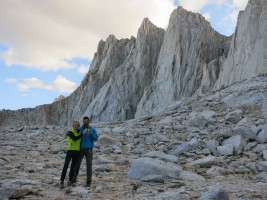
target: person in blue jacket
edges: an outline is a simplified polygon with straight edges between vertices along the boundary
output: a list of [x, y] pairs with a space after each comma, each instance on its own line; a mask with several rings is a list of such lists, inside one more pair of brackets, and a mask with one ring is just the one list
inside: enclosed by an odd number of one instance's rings
[[79, 173], [80, 167], [83, 157], [85, 157], [86, 161], [87, 176], [86, 185], [88, 187], [92, 186], [91, 185], [92, 177], [92, 165], [93, 155], [94, 141], [97, 141], [98, 139], [98, 135], [95, 129], [89, 125], [90, 121], [90, 118], [87, 116], [86, 115], [83, 119], [83, 124], [80, 128], [80, 132], [83, 133], [81, 140], [80, 149], [80, 154], [75, 168], [74, 177], [74, 181], [76, 181]]

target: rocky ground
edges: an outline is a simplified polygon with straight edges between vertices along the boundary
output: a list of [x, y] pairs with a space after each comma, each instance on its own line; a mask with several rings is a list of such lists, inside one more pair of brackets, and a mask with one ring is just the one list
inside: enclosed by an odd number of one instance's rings
[[185, 98], [173, 104], [163, 111], [137, 119], [122, 122], [100, 123], [93, 124], [100, 136], [94, 151], [93, 174], [93, 182], [90, 188], [84, 186], [86, 177], [85, 166], [85, 161], [83, 161], [77, 184], [73, 186], [67, 186], [67, 180], [64, 189], [59, 189], [59, 180], [64, 161], [66, 141], [65, 132], [70, 127], [53, 126], [55, 125], [17, 127], [11, 124], [1, 128], [0, 139], [0, 199], [53, 199], [57, 200], [66, 199], [131, 199], [135, 200], [170, 199], [238, 199], [242, 200], [261, 199], [267, 199], [267, 128], [266, 124], [267, 104], [267, 77], [258, 77], [251, 80], [244, 81], [218, 91], [214, 91], [204, 96], [200, 95], [189, 98]]

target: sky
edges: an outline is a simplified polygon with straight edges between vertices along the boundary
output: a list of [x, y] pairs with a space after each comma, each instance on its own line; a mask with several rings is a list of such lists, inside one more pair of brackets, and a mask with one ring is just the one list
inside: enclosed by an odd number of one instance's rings
[[180, 6], [189, 11], [200, 13], [209, 21], [214, 29], [220, 33], [228, 36], [234, 33], [237, 20], [238, 12], [245, 9], [248, 0], [111, 0], [37, 0], [0, 0], [0, 95], [0, 110], [7, 109], [14, 110], [25, 108], [32, 108], [40, 105], [53, 103], [54, 99], [61, 95], [68, 96], [79, 86], [85, 75], [88, 71], [99, 41], [104, 40], [110, 35], [114, 35], [118, 39], [128, 38], [137, 36], [137, 32], [144, 18], [148, 17], [151, 22], [157, 26], [166, 29], [168, 25], [169, 18], [173, 10]]

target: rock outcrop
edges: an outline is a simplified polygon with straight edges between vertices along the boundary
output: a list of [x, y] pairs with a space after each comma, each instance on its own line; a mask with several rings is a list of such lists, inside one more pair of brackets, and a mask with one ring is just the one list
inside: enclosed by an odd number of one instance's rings
[[59, 97], [55, 98], [53, 102], [59, 101], [65, 99], [65, 96], [61, 95]]
[[267, 0], [250, 0], [245, 10], [239, 13], [238, 20], [235, 32], [232, 40], [231, 45], [228, 56], [222, 67], [219, 77], [216, 83], [215, 88], [217, 89], [223, 85], [228, 85], [233, 83], [239, 81], [267, 73], [267, 18]]
[[[203, 88], [206, 86], [206, 91], [217, 79], [221, 66], [220, 57], [225, 55], [228, 51], [228, 38], [221, 35], [211, 28], [210, 24], [199, 14], [189, 12], [180, 7], [178, 7], [171, 15], [168, 27], [166, 31], [157, 64], [157, 70], [152, 84], [146, 88], [145, 93], [137, 107], [136, 117], [139, 117], [145, 114], [152, 113], [164, 108], [173, 102], [178, 100], [183, 97], [192, 96], [200, 87], [202, 82]], [[205, 74], [204, 79], [203, 78], [203, 73]]]
[[[137, 105], [143, 95], [144, 88], [148, 85], [150, 85], [154, 76], [156, 64], [163, 38], [164, 30], [156, 27], [148, 19], [144, 19], [143, 23], [139, 29], [136, 41], [133, 39], [126, 44], [121, 45], [122, 50], [121, 63], [115, 63], [113, 67], [109, 69], [110, 64], [105, 61], [111, 59], [117, 54], [118, 49], [115, 48], [109, 52], [105, 48], [101, 52], [108, 52], [106, 55], [101, 55], [100, 51], [91, 66], [93, 70], [88, 73], [92, 74], [93, 72], [96, 74], [90, 76], [93, 83], [97, 76], [100, 78], [95, 82], [99, 83], [102, 79], [106, 80], [105, 84], [101, 85], [96, 95], [88, 101], [78, 103], [88, 107], [84, 110], [80, 109], [82, 112], [74, 114], [79, 116], [90, 112], [90, 117], [97, 121], [108, 121], [125, 120], [134, 118]], [[81, 97], [87, 99], [91, 97], [90, 90], [95, 90], [91, 87], [87, 87], [92, 84], [90, 82], [85, 87]], [[110, 45], [108, 42], [107, 44], [108, 48]]]

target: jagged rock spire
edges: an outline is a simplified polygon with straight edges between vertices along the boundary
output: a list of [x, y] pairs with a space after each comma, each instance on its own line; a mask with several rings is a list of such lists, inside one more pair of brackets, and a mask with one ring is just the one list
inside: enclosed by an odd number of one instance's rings
[[240, 11], [236, 28], [231, 45], [229, 53], [227, 59], [223, 65], [221, 72], [215, 87], [217, 89], [224, 85], [228, 85], [233, 83], [239, 81], [267, 73], [267, 11], [267, 0], [250, 0], [247, 5], [245, 11]]
[[156, 112], [181, 99], [196, 94], [203, 94], [211, 90], [216, 81], [215, 90], [223, 85], [227, 85], [237, 81], [267, 73], [267, 53], [266, 49], [267, 43], [267, 0], [250, 0], [244, 12], [240, 13], [235, 33], [232, 40], [231, 47], [229, 51], [231, 37], [226, 37], [216, 32], [201, 14], [189, 12], [180, 7], [173, 11], [170, 18], [168, 27], [166, 31], [153, 25], [148, 18], [144, 19], [137, 33], [137, 38], [123, 39], [118, 39], [111, 35], [104, 41], [100, 41], [89, 70], [81, 84], [70, 96], [51, 104], [38, 106], [32, 109], [21, 109], [17, 111], [3, 110], [0, 114], [0, 125], [15, 123], [19, 125], [31, 125], [50, 124], [69, 125], [73, 119], [80, 119], [85, 115], [90, 116], [93, 121], [114, 121], [131, 119]]

